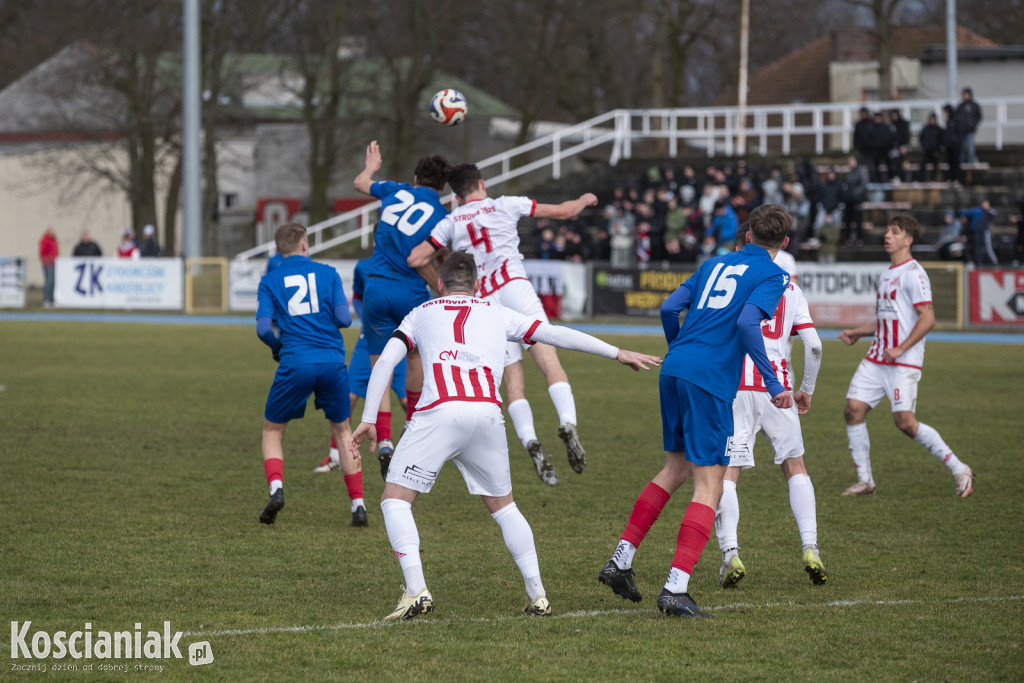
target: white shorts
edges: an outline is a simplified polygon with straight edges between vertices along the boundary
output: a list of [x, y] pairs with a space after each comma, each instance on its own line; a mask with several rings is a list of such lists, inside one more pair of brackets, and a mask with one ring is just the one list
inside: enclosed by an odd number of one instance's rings
[[[509, 282], [494, 292], [489, 298], [496, 300], [504, 307], [516, 311], [525, 316], [545, 322], [549, 322], [548, 318], [537, 294], [529, 280], [522, 280], [516, 279]], [[519, 342], [510, 342], [506, 345], [505, 367], [522, 360], [522, 348], [530, 348]]]
[[863, 359], [851, 380], [846, 398], [856, 400], [867, 404], [874, 409], [883, 398], [889, 398], [893, 412], [907, 411], [912, 413], [916, 411], [916, 400], [921, 373], [921, 369], [895, 365], [883, 365]]
[[427, 410], [416, 412], [393, 454], [386, 481], [423, 493], [429, 493], [444, 463], [452, 459], [462, 474], [470, 494], [497, 497], [508, 495], [512, 489], [506, 433], [501, 408], [496, 404], [461, 401], [450, 401]]
[[767, 392], [757, 391], [738, 391], [733, 404], [734, 432], [728, 443], [728, 451], [730, 458], [729, 466], [747, 469], [754, 466], [754, 444], [756, 435], [760, 430], [764, 433], [775, 453], [774, 464], [779, 465], [787, 459], [801, 457], [804, 453], [804, 448], [797, 407], [795, 405], [788, 409], [779, 409], [771, 404], [771, 397]]

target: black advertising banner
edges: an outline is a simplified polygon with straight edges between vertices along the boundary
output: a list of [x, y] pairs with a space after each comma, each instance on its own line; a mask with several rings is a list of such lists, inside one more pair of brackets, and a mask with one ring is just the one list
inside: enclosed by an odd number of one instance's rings
[[592, 276], [593, 315], [623, 315], [658, 318], [660, 306], [694, 271], [690, 269], [673, 271], [661, 270], [618, 269], [594, 267]]

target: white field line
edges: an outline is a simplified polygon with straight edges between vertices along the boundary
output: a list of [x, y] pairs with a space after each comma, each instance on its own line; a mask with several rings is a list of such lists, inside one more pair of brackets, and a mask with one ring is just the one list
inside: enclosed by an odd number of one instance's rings
[[[784, 602], [762, 603], [734, 603], [716, 606], [705, 605], [701, 608], [711, 612], [736, 609], [810, 608], [830, 607], [837, 608], [869, 606], [889, 606], [999, 602], [1024, 600], [1024, 595], [965, 597], [936, 601], [910, 599], [902, 600], [841, 600], [822, 603]], [[380, 620], [368, 622], [330, 625], [309, 625], [204, 631], [193, 631], [182, 633], [186, 637], [212, 637], [349, 630], [385, 627], [393, 625]], [[633, 609], [583, 610], [552, 615], [552, 619], [574, 618], [626, 614], [647, 614], [656, 613], [656, 609]], [[443, 619], [417, 618], [413, 622], [422, 624], [454, 622], [498, 623], [523, 617], [520, 615], [488, 618], [484, 617], [470, 618], [451, 617]]]

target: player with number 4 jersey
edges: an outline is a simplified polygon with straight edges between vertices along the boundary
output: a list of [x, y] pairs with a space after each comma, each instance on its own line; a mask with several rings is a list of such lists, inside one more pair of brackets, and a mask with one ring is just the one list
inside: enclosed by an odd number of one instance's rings
[[[428, 300], [430, 296], [426, 284], [437, 282], [437, 271], [430, 261], [414, 268], [409, 263], [410, 252], [429, 237], [432, 228], [449, 213], [441, 203], [439, 194], [445, 186], [450, 169], [447, 159], [438, 155], [422, 158], [416, 165], [413, 184], [373, 180], [373, 176], [382, 166], [381, 152], [376, 141], [371, 141], [366, 150], [364, 170], [353, 181], [354, 190], [381, 199], [380, 216], [374, 236], [374, 250], [370, 259], [364, 296], [362, 320], [367, 349], [373, 365], [394, 330], [412, 309]], [[386, 476], [389, 461], [393, 450], [390, 431], [391, 412], [389, 395], [386, 391], [381, 400], [378, 428], [381, 445], [378, 455], [382, 476]], [[408, 416], [415, 412], [423, 380], [414, 358], [409, 364], [406, 380]]]
[[[453, 168], [448, 183], [459, 198], [460, 206], [434, 228], [429, 240], [415, 249], [409, 260], [410, 265], [419, 266], [433, 259], [435, 251], [449, 246], [453, 250], [467, 250], [476, 260], [479, 278], [478, 296], [495, 300], [505, 307], [546, 322], [547, 318], [542, 305], [526, 274], [519, 249], [518, 221], [523, 217], [567, 219], [577, 216], [585, 207], [596, 205], [597, 197], [589, 193], [557, 205], [541, 204], [530, 198], [507, 196], [489, 198], [479, 169], [474, 164], [463, 164]], [[550, 486], [558, 485], [558, 477], [537, 437], [531, 408], [525, 397], [525, 378], [522, 366], [522, 347], [515, 341], [506, 345], [505, 376], [508, 410], [518, 437], [530, 456], [540, 479]], [[586, 465], [585, 453], [578, 436], [576, 406], [568, 378], [553, 347], [542, 343], [528, 348], [545, 376], [549, 393], [559, 418], [558, 434], [565, 444], [569, 463], [575, 472], [581, 473]]]
[[898, 214], [889, 221], [884, 238], [885, 249], [892, 264], [880, 279], [876, 300], [876, 322], [841, 331], [839, 338], [849, 346], [864, 336], [873, 335], [873, 342], [853, 377], [848, 390], [845, 412], [849, 448], [857, 470], [858, 480], [842, 493], [851, 496], [875, 494], [876, 490], [870, 464], [870, 443], [866, 422], [867, 413], [885, 398], [889, 399], [896, 426], [908, 436], [927, 449], [948, 468], [954, 479], [955, 494], [964, 499], [973, 492], [974, 471], [957, 457], [934, 428], [918, 421], [915, 414], [918, 388], [923, 365], [926, 335], [935, 325], [930, 282], [926, 271], [911, 255], [911, 247], [921, 239], [923, 231], [916, 219], [906, 214]]

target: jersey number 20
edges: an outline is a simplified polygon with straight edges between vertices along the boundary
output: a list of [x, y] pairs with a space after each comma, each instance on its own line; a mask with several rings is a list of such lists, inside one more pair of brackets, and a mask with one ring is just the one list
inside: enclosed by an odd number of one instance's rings
[[396, 228], [405, 235], [413, 236], [434, 213], [434, 207], [426, 202], [416, 202], [413, 194], [406, 190], [400, 190], [393, 195], [397, 202], [390, 205], [382, 212], [381, 221]]
[[[290, 275], [285, 277], [283, 281], [286, 288], [298, 288], [288, 301], [288, 311], [291, 316], [306, 315], [319, 312], [319, 305], [315, 275], [312, 272], [305, 276], [299, 275]], [[307, 293], [310, 297], [306, 302]]]

